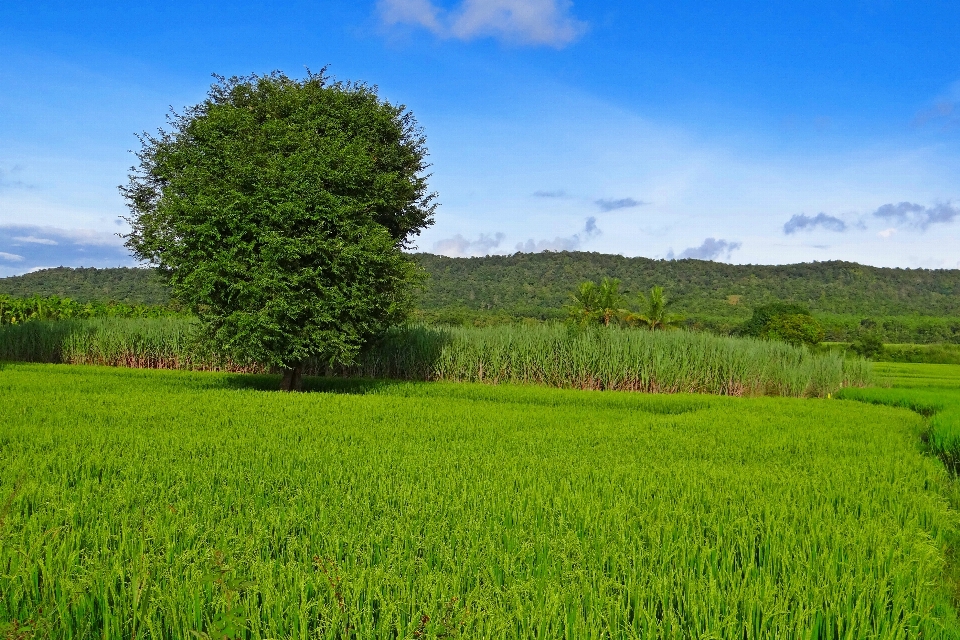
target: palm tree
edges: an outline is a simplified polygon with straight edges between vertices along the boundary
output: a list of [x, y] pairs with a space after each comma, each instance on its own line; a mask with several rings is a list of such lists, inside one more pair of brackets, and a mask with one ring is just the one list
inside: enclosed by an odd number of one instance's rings
[[624, 297], [619, 291], [620, 283], [618, 279], [604, 278], [599, 285], [591, 281], [582, 282], [573, 294], [573, 303], [567, 307], [569, 315], [573, 321], [582, 326], [599, 322], [607, 326], [615, 319], [624, 316], [627, 312], [623, 309]]
[[619, 289], [621, 283], [619, 279], [613, 279], [604, 277], [601, 283], [597, 290], [597, 302], [599, 317], [605, 326], [609, 326], [613, 319], [622, 317], [628, 312], [623, 308], [625, 300]]
[[577, 324], [583, 326], [591, 324], [597, 319], [597, 288], [595, 283], [591, 281], [587, 281], [581, 283], [572, 295], [573, 301], [567, 308], [571, 320]]
[[644, 325], [652, 330], [661, 330], [677, 328], [682, 320], [681, 316], [667, 312], [668, 300], [660, 286], [653, 286], [648, 299], [642, 292], [638, 294], [641, 307], [645, 308], [646, 313], [636, 314], [630, 314], [627, 319], [630, 322], [634, 322]]

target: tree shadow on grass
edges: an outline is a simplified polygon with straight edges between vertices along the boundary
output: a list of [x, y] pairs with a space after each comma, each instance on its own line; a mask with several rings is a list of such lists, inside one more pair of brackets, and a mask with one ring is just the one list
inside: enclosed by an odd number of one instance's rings
[[[315, 392], [359, 395], [384, 392], [392, 387], [410, 385], [410, 381], [377, 379], [322, 377], [315, 376], [304, 376], [302, 380], [303, 386], [302, 392]], [[280, 391], [280, 375], [252, 374], [235, 374], [221, 377], [218, 386], [235, 390]]]

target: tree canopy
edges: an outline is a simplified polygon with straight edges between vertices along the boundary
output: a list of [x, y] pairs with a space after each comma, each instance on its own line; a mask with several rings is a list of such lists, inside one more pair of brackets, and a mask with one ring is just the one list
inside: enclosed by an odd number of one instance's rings
[[620, 281], [616, 279], [603, 278], [599, 285], [591, 281], [581, 282], [572, 295], [572, 302], [567, 307], [570, 321], [582, 326], [598, 323], [608, 326], [615, 320], [622, 318], [626, 311], [623, 307], [626, 299], [619, 293]]
[[232, 356], [285, 369], [284, 388], [297, 388], [303, 360], [310, 358], [349, 364], [365, 343], [406, 314], [421, 271], [403, 250], [433, 219], [435, 194], [428, 192], [425, 136], [408, 109], [380, 100], [375, 86], [332, 81], [323, 71], [298, 81], [276, 71], [271, 74], [216, 79], [204, 101], [170, 117], [168, 130], [140, 136], [139, 162], [122, 191], [130, 210], [127, 245], [139, 259], [156, 266], [169, 281], [173, 296], [198, 314], [206, 338]]
[[628, 314], [627, 321], [632, 324], [638, 324], [653, 330], [661, 330], [679, 328], [682, 316], [667, 312], [670, 302], [661, 286], [653, 286], [648, 297], [639, 291], [638, 296], [642, 313]]
[[804, 305], [793, 303], [772, 303], [754, 308], [751, 318], [740, 327], [739, 332], [743, 335], [780, 340], [796, 345], [817, 345], [824, 339], [824, 332], [821, 326]]

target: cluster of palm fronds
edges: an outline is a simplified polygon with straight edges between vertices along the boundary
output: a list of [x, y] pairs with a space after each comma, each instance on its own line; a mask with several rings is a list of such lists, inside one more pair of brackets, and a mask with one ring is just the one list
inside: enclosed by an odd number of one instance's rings
[[630, 326], [638, 326], [656, 330], [678, 328], [683, 318], [679, 315], [667, 312], [669, 301], [661, 286], [653, 286], [648, 297], [642, 292], [638, 293], [637, 300], [640, 311], [631, 311], [629, 298], [620, 292], [621, 280], [613, 278], [603, 278], [599, 284], [589, 281], [582, 282], [573, 294], [573, 302], [567, 306], [570, 320], [581, 326], [600, 324], [607, 326], [618, 323]]

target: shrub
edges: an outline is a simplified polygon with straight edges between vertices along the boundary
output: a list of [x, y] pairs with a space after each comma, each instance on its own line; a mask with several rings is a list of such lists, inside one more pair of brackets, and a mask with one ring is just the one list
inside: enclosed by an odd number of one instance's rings
[[779, 340], [795, 345], [808, 345], [812, 346], [820, 343], [825, 337], [824, 329], [805, 306], [791, 303], [774, 303], [756, 307], [751, 318], [741, 326], [737, 333], [746, 336]]
[[768, 321], [760, 335], [763, 338], [779, 340], [796, 346], [805, 345], [818, 345], [824, 339], [824, 331], [818, 322], [811, 315], [797, 314], [788, 315], [777, 315]]
[[880, 335], [875, 331], [870, 330], [866, 331], [861, 331], [854, 342], [850, 344], [849, 350], [855, 354], [865, 358], [875, 358], [884, 354], [884, 345]]

